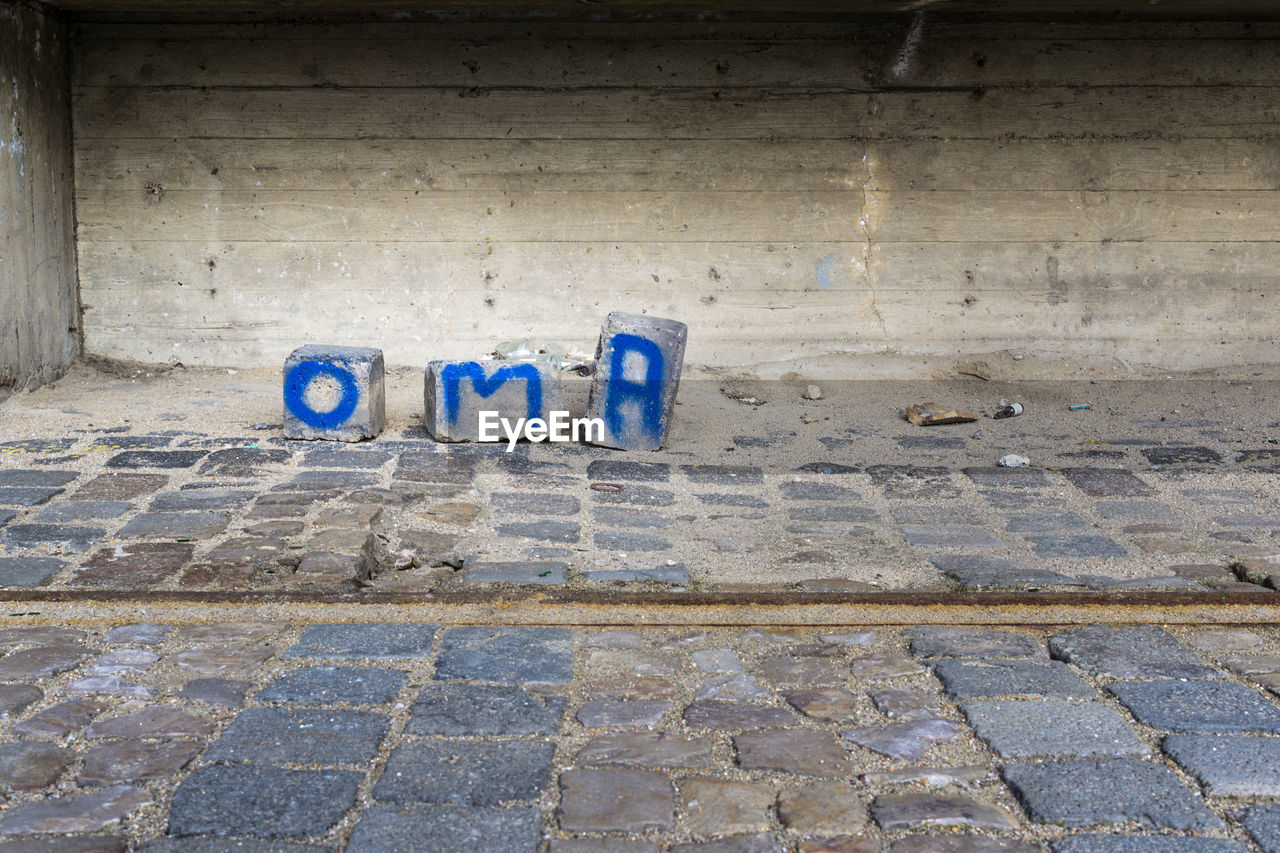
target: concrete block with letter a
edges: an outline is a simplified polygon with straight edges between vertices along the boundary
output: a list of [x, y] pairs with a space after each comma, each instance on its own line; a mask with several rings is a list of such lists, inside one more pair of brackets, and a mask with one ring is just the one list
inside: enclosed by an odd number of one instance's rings
[[597, 444], [627, 450], [657, 450], [665, 444], [676, 399], [687, 337], [687, 326], [679, 321], [614, 311], [608, 317], [602, 331], [596, 354], [596, 367], [587, 408], [588, 418], [600, 418], [604, 424], [604, 438]]

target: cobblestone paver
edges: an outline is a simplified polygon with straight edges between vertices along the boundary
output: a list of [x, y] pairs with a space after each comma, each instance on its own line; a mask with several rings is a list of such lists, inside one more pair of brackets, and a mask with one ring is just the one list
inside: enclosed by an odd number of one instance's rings
[[[1273, 851], [1280, 832], [1280, 750], [1274, 730], [1280, 635], [1274, 628], [871, 629], [540, 628], [389, 623], [31, 624], [12, 616], [1, 630], [0, 838], [65, 850], [312, 850], [553, 851], [613, 850], [942, 851], [1102, 851]], [[747, 679], [723, 699], [698, 698], [725, 679]]]

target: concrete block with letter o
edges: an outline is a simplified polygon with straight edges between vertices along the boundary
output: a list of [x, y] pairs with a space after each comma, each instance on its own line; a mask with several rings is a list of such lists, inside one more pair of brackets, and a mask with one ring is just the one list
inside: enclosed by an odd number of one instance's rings
[[385, 425], [384, 361], [381, 349], [343, 346], [307, 345], [293, 351], [286, 360], [284, 367], [284, 434], [286, 438], [357, 441], [378, 436]]

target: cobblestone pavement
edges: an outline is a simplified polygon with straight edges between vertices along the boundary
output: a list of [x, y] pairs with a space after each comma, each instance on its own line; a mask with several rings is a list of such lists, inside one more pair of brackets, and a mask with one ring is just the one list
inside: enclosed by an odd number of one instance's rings
[[1205, 446], [1120, 445], [1103, 449], [1063, 445], [1038, 468], [1002, 469], [929, 435], [914, 439], [943, 442], [935, 452], [912, 451], [899, 462], [869, 463], [852, 449], [819, 453], [780, 465], [771, 460], [766, 440], [744, 437], [715, 457], [669, 454], [644, 459], [588, 447], [525, 447], [510, 455], [493, 446], [437, 445], [425, 439], [387, 438], [354, 447], [291, 442], [271, 436], [222, 438], [182, 431], [146, 434], [88, 429], [67, 436], [0, 443], [0, 587], [50, 586], [77, 589], [171, 589], [442, 590], [501, 584], [610, 588], [877, 590], [882, 589], [1265, 589], [1280, 584], [1280, 449], [1265, 445], [1225, 453]]
[[[178, 371], [145, 381], [109, 377], [80, 368], [56, 387], [0, 401], [0, 588], [53, 587], [74, 590], [486, 590], [513, 584], [574, 589], [838, 591], [986, 589], [1238, 589], [1259, 592], [1280, 583], [1280, 437], [1280, 424], [1265, 420], [1280, 398], [1270, 383], [1045, 383], [1020, 386], [1029, 407], [1021, 418], [922, 429], [904, 422], [896, 399], [937, 394], [978, 409], [1007, 392], [979, 383], [940, 386], [923, 383], [829, 385], [823, 401], [803, 401], [787, 383], [686, 383], [669, 450], [633, 455], [590, 446], [523, 445], [509, 455], [500, 445], [437, 445], [407, 413], [421, 408], [420, 373], [404, 370], [388, 378], [389, 427], [381, 438], [355, 445], [284, 440], [279, 429], [279, 375]], [[1013, 449], [1033, 459], [1031, 468], [996, 468], [995, 459]], [[1096, 408], [1068, 413], [1064, 404], [1087, 396]]]
[[[879, 851], [890, 853], [1280, 853], [1280, 629], [1217, 626], [657, 628], [514, 625], [518, 622], [651, 620], [682, 621], [761, 621], [755, 610], [715, 611], [698, 594], [737, 591], [777, 594], [772, 620], [814, 621], [798, 593], [1013, 591], [1027, 622], [1052, 621], [1034, 591], [1094, 591], [1177, 590], [1207, 593], [1186, 607], [1249, 591], [1247, 621], [1265, 620], [1280, 577], [1280, 455], [1262, 404], [1206, 415], [1210, 400], [1273, 399], [1232, 385], [1171, 406], [1177, 394], [1098, 396], [1094, 421], [1052, 416], [1089, 387], [1038, 397], [1022, 418], [937, 431], [907, 426], [892, 406], [825, 402], [773, 411], [757, 405], [781, 386], [692, 385], [680, 397], [703, 418], [679, 417], [670, 450], [641, 456], [588, 447], [438, 445], [396, 416], [382, 438], [355, 446], [285, 441], [279, 434], [277, 376], [218, 384], [206, 373], [142, 387], [93, 375], [0, 403], [0, 592], [11, 604], [0, 624], [0, 851], [600, 851]], [[578, 610], [517, 608], [548, 589], [639, 591], [625, 610], [602, 598]], [[432, 609], [443, 622], [341, 622], [343, 606], [382, 620], [413, 618], [382, 607], [397, 600]], [[972, 619], [994, 599], [969, 597], [965, 615], [934, 607], [929, 618]], [[1201, 611], [1160, 612], [1160, 598], [1141, 615], [1185, 623]], [[258, 590], [250, 623], [225, 601]], [[163, 624], [106, 622], [135, 606]], [[1010, 450], [1031, 456], [1033, 468], [993, 467]], [[461, 590], [468, 608], [422, 603]], [[868, 596], [910, 608], [927, 596]]]
[[31, 624], [12, 616], [0, 634], [0, 851], [428, 850], [433, 851], [994, 851], [1234, 853], [1280, 850], [1280, 630], [1081, 626], [1056, 630], [929, 627], [793, 629], [586, 629], [381, 623]]

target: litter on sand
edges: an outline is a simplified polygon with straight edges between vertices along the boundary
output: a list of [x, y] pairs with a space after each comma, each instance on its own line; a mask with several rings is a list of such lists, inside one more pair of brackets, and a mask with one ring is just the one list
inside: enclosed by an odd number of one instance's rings
[[1006, 455], [999, 459], [998, 464], [1001, 467], [1017, 468], [1018, 467], [1025, 467], [1030, 464], [1030, 460], [1026, 457], [1016, 454], [1011, 454]]
[[491, 357], [500, 360], [540, 363], [547, 364], [563, 372], [572, 371], [582, 375], [589, 375], [594, 372], [594, 360], [586, 356], [570, 352], [559, 344], [548, 342], [543, 343], [533, 342], [527, 339], [502, 342], [490, 353]]
[[1022, 404], [1017, 402], [1010, 403], [1002, 399], [1000, 402], [1000, 408], [993, 414], [994, 419], [1002, 419], [1020, 416], [1023, 412], [1024, 408]]
[[921, 426], [937, 425], [972, 422], [978, 420], [978, 416], [971, 411], [947, 407], [935, 402], [908, 405], [905, 412], [908, 420], [913, 424]]
[[1086, 403], [1085, 404], [1073, 405], [1068, 407], [1069, 411], [1078, 411], [1090, 409], [1090, 404]]

